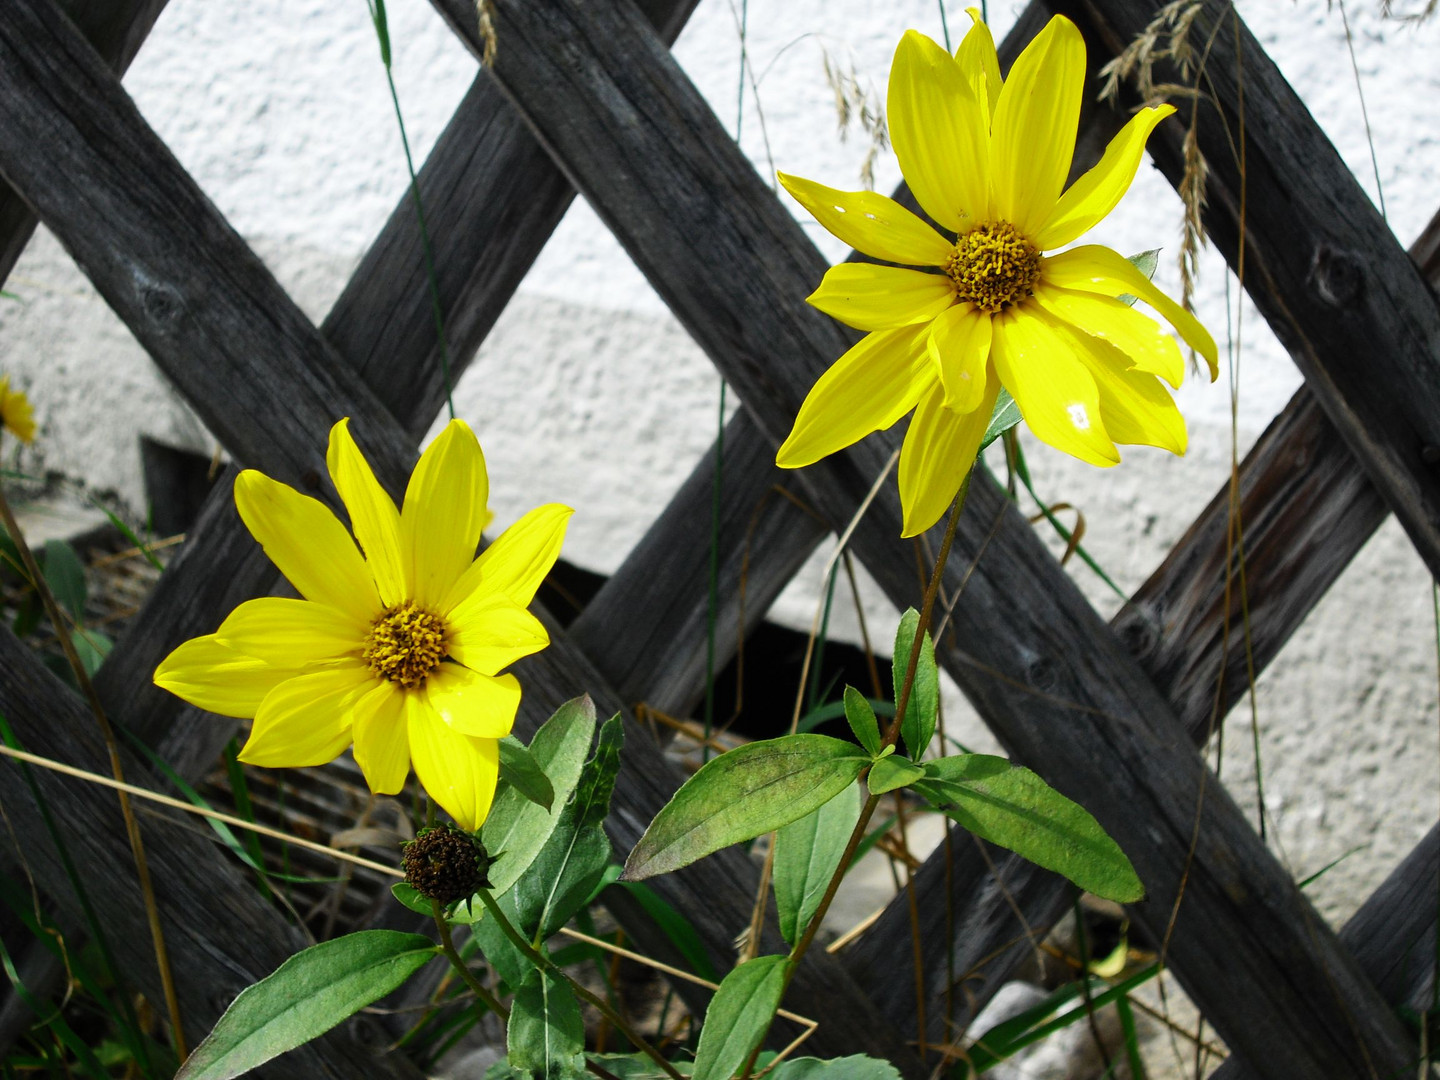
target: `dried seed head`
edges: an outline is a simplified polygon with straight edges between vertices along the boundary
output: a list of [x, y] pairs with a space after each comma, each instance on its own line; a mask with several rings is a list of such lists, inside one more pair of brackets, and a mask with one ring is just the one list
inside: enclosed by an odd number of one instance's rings
[[477, 889], [488, 886], [488, 871], [490, 859], [478, 837], [454, 827], [446, 825], [421, 830], [415, 839], [403, 845], [402, 861], [406, 882], [422, 895], [439, 902], [443, 905], [472, 896]]

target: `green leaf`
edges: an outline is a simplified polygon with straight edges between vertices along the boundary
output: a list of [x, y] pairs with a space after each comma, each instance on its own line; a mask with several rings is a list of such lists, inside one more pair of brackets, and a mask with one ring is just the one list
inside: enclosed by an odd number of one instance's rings
[[82, 666], [88, 676], [93, 677], [113, 647], [113, 641], [106, 635], [96, 630], [82, 627], [76, 630], [71, 637]]
[[691, 921], [651, 888], [640, 882], [618, 881], [615, 887], [625, 889], [637, 900], [649, 916], [690, 964], [694, 974], [713, 983], [718, 983], [720, 978], [712, 963], [703, 941]]
[[506, 736], [499, 741], [500, 762], [501, 774], [509, 785], [527, 800], [538, 805], [547, 811], [551, 809], [554, 798], [554, 791], [540, 764], [523, 743], [513, 736]]
[[618, 714], [602, 725], [594, 757], [584, 767], [571, 801], [565, 806], [557, 826], [527, 872], [516, 882], [513, 891], [521, 930], [532, 938], [544, 938], [557, 931], [574, 913], [586, 904], [611, 861], [611, 845], [603, 827], [619, 766], [624, 732]]
[[881, 753], [882, 741], [875, 712], [863, 695], [853, 687], [846, 685], [844, 693], [844, 712], [852, 732], [863, 747], [873, 756]]
[[[918, 762], [932, 739], [937, 721], [939, 702], [939, 677], [932, 643], [928, 631], [924, 638], [901, 728], [901, 734], [910, 757]], [[897, 701], [904, 683], [919, 621], [919, 614], [913, 609], [908, 609], [903, 615], [896, 635], [892, 673]]]
[[[1126, 259], [1134, 266], [1148, 279], [1152, 278], [1157, 268], [1160, 249], [1153, 249], [1129, 256]], [[1137, 302], [1137, 298], [1129, 294], [1118, 294], [1117, 299], [1126, 304], [1132, 306]]]
[[900, 1074], [896, 1068], [887, 1062], [861, 1055], [855, 1055], [844, 1058], [827, 1060], [812, 1058], [790, 1059], [782, 1063], [769, 1075], [771, 1080], [900, 1080]]
[[1144, 888], [1129, 860], [1089, 812], [1053, 789], [1031, 771], [990, 755], [957, 755], [926, 763], [926, 778], [911, 785], [933, 805], [974, 834], [1064, 876], [1090, 893], [1119, 902], [1133, 902], [1144, 898]]
[[[657, 1066], [655, 1062], [643, 1053], [637, 1052], [626, 1054], [590, 1054], [589, 1059], [600, 1065], [621, 1080], [668, 1080], [667, 1074]], [[676, 1069], [684, 1075], [689, 1075], [691, 1068], [691, 1062], [677, 1061], [673, 1063]], [[494, 1080], [487, 1075], [486, 1080]]]
[[841, 791], [837, 796], [807, 816], [780, 829], [776, 834], [773, 879], [779, 925], [783, 937], [792, 947], [804, 932], [820, 903], [858, 821], [861, 809], [856, 791], [852, 787]]
[[305, 949], [284, 962], [274, 973], [241, 992], [179, 1071], [174, 1080], [224, 1080], [241, 1075], [284, 1052], [316, 1038], [352, 1014], [402, 985], [412, 974], [440, 952], [437, 946], [424, 936], [387, 930], [361, 931]]
[[578, 1003], [571, 989], [564, 981], [547, 971], [533, 969], [515, 992], [507, 1029], [508, 1059], [510, 1065], [539, 1080], [569, 1080], [584, 1073], [584, 1027]]
[[87, 589], [83, 564], [72, 546], [64, 541], [52, 539], [46, 542], [43, 553], [42, 570], [46, 583], [56, 600], [78, 623], [83, 621]]
[[874, 763], [867, 778], [867, 787], [872, 795], [880, 795], [911, 784], [925, 776], [925, 768], [896, 754], [882, 758]]
[[854, 781], [871, 759], [850, 742], [815, 734], [803, 734], [750, 743], [711, 760], [692, 776], [653, 820], [627, 860], [624, 880], [639, 880], [678, 869], [706, 855], [790, 824], [819, 808]]
[[553, 787], [553, 803], [548, 811], [507, 785], [498, 793], [482, 831], [482, 841], [493, 860], [489, 872], [492, 890], [498, 896], [507, 891], [529, 867], [556, 828], [567, 801], [576, 787], [595, 732], [596, 720], [593, 702], [586, 696], [565, 703], [536, 731], [529, 748], [530, 755], [542, 769]]
[[1018, 406], [1010, 393], [1002, 387], [993, 410], [990, 423], [981, 441], [979, 450], [982, 451], [1007, 431], [1019, 424], [1023, 418]]
[[[534, 968], [530, 960], [517, 948], [492, 917], [488, 917], [483, 907], [478, 902], [474, 904], [475, 920], [471, 926], [471, 931], [482, 954], [501, 979], [511, 987], [518, 987]], [[513, 890], [495, 898], [498, 905], [512, 925], [520, 926]]]
[[721, 983], [707, 1010], [696, 1053], [694, 1080], [729, 1080], [738, 1071], [767, 1030], [780, 1001], [784, 986], [787, 957], [782, 956], [755, 957], [729, 972]]
[[397, 901], [410, 910], [427, 917], [433, 917], [433, 912], [430, 900], [419, 893], [415, 888], [402, 880], [391, 884], [391, 892]]

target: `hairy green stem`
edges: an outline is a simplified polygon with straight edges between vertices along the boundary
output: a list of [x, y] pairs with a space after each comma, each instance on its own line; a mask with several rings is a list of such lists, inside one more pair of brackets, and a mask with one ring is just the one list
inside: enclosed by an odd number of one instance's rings
[[507, 937], [535, 967], [545, 970], [565, 981], [577, 995], [593, 1006], [633, 1044], [649, 1057], [673, 1080], [685, 1080], [674, 1065], [646, 1040], [602, 998], [574, 980], [547, 956], [531, 945], [509, 919], [489, 891], [482, 888], [478, 894], [487, 910]]
[[501, 1001], [485, 986], [468, 966], [455, 948], [449, 924], [445, 918], [442, 906], [437, 900], [431, 899], [432, 914], [440, 936], [442, 951], [457, 973], [476, 996], [479, 1001], [501, 1018], [508, 1020], [509, 1011]]

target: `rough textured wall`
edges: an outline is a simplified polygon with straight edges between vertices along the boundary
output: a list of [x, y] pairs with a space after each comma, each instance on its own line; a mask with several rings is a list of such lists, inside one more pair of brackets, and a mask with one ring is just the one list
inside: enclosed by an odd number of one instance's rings
[[[243, 6], [172, 0], [126, 82], [144, 112], [196, 179], [310, 314], [319, 319], [406, 186], [404, 162], [365, 5], [324, 0], [260, 0]], [[577, 506], [567, 557], [601, 572], [613, 568], [714, 436], [719, 386], [715, 374], [585, 204], [577, 202], [456, 393], [460, 410], [479, 430], [491, 463], [493, 497], [501, 523], [543, 498]], [[1312, 888], [1329, 915], [1342, 918], [1433, 820], [1440, 805], [1434, 622], [1425, 572], [1394, 523], [1386, 526], [1262, 681], [1256, 698], [1267, 798], [1281, 851], [1301, 877], [1364, 845]], [[6, 287], [21, 299], [0, 301], [0, 366], [31, 390], [43, 434], [26, 467], [60, 471], [117, 496], [143, 516], [137, 434], [210, 452], [214, 444], [43, 229]], [[865, 136], [838, 137], [821, 52], [883, 93], [891, 49], [906, 26], [940, 34], [935, 0], [750, 0], [747, 37], [759, 95], [746, 88], [740, 141], [764, 174], [778, 167], [840, 186], [858, 186]], [[1138, 585], [1223, 480], [1230, 459], [1232, 400], [1225, 375], [1219, 384], [1189, 383], [1180, 394], [1192, 431], [1192, 452], [1183, 461], [1137, 447], [1122, 468], [1101, 474], [1035, 446], [1030, 461], [1040, 492], [1084, 510], [1089, 548], [1126, 590]], [[1389, 219], [1407, 244], [1429, 219], [1440, 184], [1440, 19], [1416, 30], [1377, 17], [1374, 0], [1354, 0], [1349, 10]], [[1376, 186], [1339, 10], [1318, 0], [1248, 0], [1240, 9], [1372, 195]], [[476, 69], [424, 0], [393, 0], [390, 9], [397, 79], [415, 154], [423, 159]], [[1207, 258], [1196, 303], [1218, 339], [1242, 340], [1234, 431], [1241, 454], [1299, 382], [1293, 367], [1249, 305], [1226, 305], [1236, 293], [1215, 257]], [[733, 129], [739, 77], [738, 2], [704, 0], [675, 52]], [[1158, 279], [1175, 292], [1180, 204], [1159, 174], [1149, 168], [1095, 238], [1126, 252], [1165, 246]], [[1248, 710], [1240, 709], [1225, 744], [1224, 773], [1243, 801], [1253, 801]], [[813, 573], [782, 597], [776, 616], [808, 628], [819, 589]], [[887, 640], [894, 617], [872, 594], [872, 634]], [[990, 13], [998, 37], [1014, 19], [1017, 3], [993, 0]], [[1108, 614], [1115, 599], [1083, 568], [1076, 577]], [[899, 177], [892, 157], [879, 156], [875, 185], [887, 191]], [[809, 222], [816, 243], [835, 258], [841, 245]], [[952, 34], [969, 24], [958, 3], [950, 3]], [[965, 740], [984, 747], [987, 738], [966, 719]], [[838, 615], [838, 632], [854, 635], [853, 619]]]

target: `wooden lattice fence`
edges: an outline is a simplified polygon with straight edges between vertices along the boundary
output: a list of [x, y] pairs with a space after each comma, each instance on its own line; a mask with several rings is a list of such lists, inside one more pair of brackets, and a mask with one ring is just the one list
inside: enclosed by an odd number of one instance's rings
[[[1010, 752], [1093, 812], [1132, 858], [1151, 895], [1129, 911], [1235, 1055], [1225, 1072], [1277, 1077], [1384, 1077], [1414, 1072], [1417, 1050], [1394, 1011], [1429, 994], [1440, 837], [1434, 829], [1338, 935], [1326, 927], [1196, 753], [1248, 683], [1233, 571], [1228, 484], [1109, 627], [1096, 615], [999, 488], [977, 478], [943, 586], [960, 600], [938, 656]], [[854, 339], [804, 302], [826, 265], [667, 53], [694, 0], [495, 0], [496, 56], [465, 97], [420, 175], [454, 371], [465, 368], [579, 188], [745, 404], [726, 428], [718, 643], [729, 651], [824, 537], [850, 521], [897, 442], [892, 432], [783, 480], [809, 509], [775, 497], [774, 449], [815, 377]], [[397, 494], [444, 394], [417, 227], [408, 197], [397, 208], [323, 326], [310, 324], [149, 128], [117, 81], [164, 5], [157, 0], [2, 0], [0, 14], [0, 277], [11, 269], [37, 218], [49, 227], [234, 458], [332, 501], [317, 434], [345, 414], [384, 483]], [[1307, 379], [1241, 466], [1235, 498], [1243, 518], [1253, 667], [1264, 668], [1381, 521], [1394, 510], [1432, 572], [1440, 569], [1440, 308], [1428, 282], [1440, 279], [1440, 224], [1405, 253], [1301, 104], [1228, 4], [1210, 0], [1197, 23], [1215, 33], [1197, 131], [1211, 170], [1205, 226]], [[821, 1057], [860, 1052], [889, 1058], [909, 1077], [928, 1075], [915, 1045], [916, 985], [922, 986], [928, 1041], [945, 1041], [976, 1012], [1072, 900], [1064, 881], [961, 835], [916, 874], [920, 976], [904, 897], [841, 957], [811, 952], [791, 990], [791, 1007], [823, 1020], [807, 1049]], [[703, 689], [712, 450], [567, 634], [550, 621], [553, 647], [522, 664], [524, 731], [583, 689], [605, 710], [687, 710]], [[211, 630], [236, 603], [270, 590], [275, 572], [237, 520], [227, 481], [219, 485], [181, 552], [96, 681], [108, 710], [192, 778], [211, 763], [234, 729], [154, 689], [149, 672], [176, 642]], [[187, 1025], [206, 1030], [232, 997], [300, 947], [299, 932], [244, 882], [224, 854], [183, 823], [147, 815], [144, 826]], [[29, 869], [76, 925], [84, 925], [29, 784], [37, 784], [84, 875], [105, 898], [98, 913], [123, 968], [157, 1001], [160, 989], [114, 797], [96, 787], [0, 767], [0, 796]], [[86, 708], [8, 631], [0, 632], [0, 708], [30, 750], [105, 772], [105, 756]], [[734, 850], [654, 883], [692, 919], [719, 969], [733, 962], [732, 938], [748, 922], [758, 872]], [[1116, 55], [1156, 14], [1154, 0], [1035, 0], [1000, 49], [1003, 66], [1054, 10], [1070, 15], [1085, 32], [1093, 65]], [[633, 723], [608, 831], [626, 851], [683, 777]], [[379, 1055], [371, 1021], [358, 1020], [267, 1069], [276, 1076], [413, 1076], [400, 1054]], [[914, 553], [899, 537], [899, 498], [887, 484], [854, 530], [852, 549], [898, 606], [915, 602]], [[666, 956], [670, 945], [620, 894], [609, 906], [643, 949]], [[473, 0], [434, 1], [477, 58], [482, 52]], [[1173, 184], [1182, 176], [1180, 135], [1160, 129], [1151, 154]], [[1103, 138], [1121, 118], [1097, 106], [1083, 117], [1086, 138]], [[161, 786], [140, 761], [128, 761], [131, 778]]]

